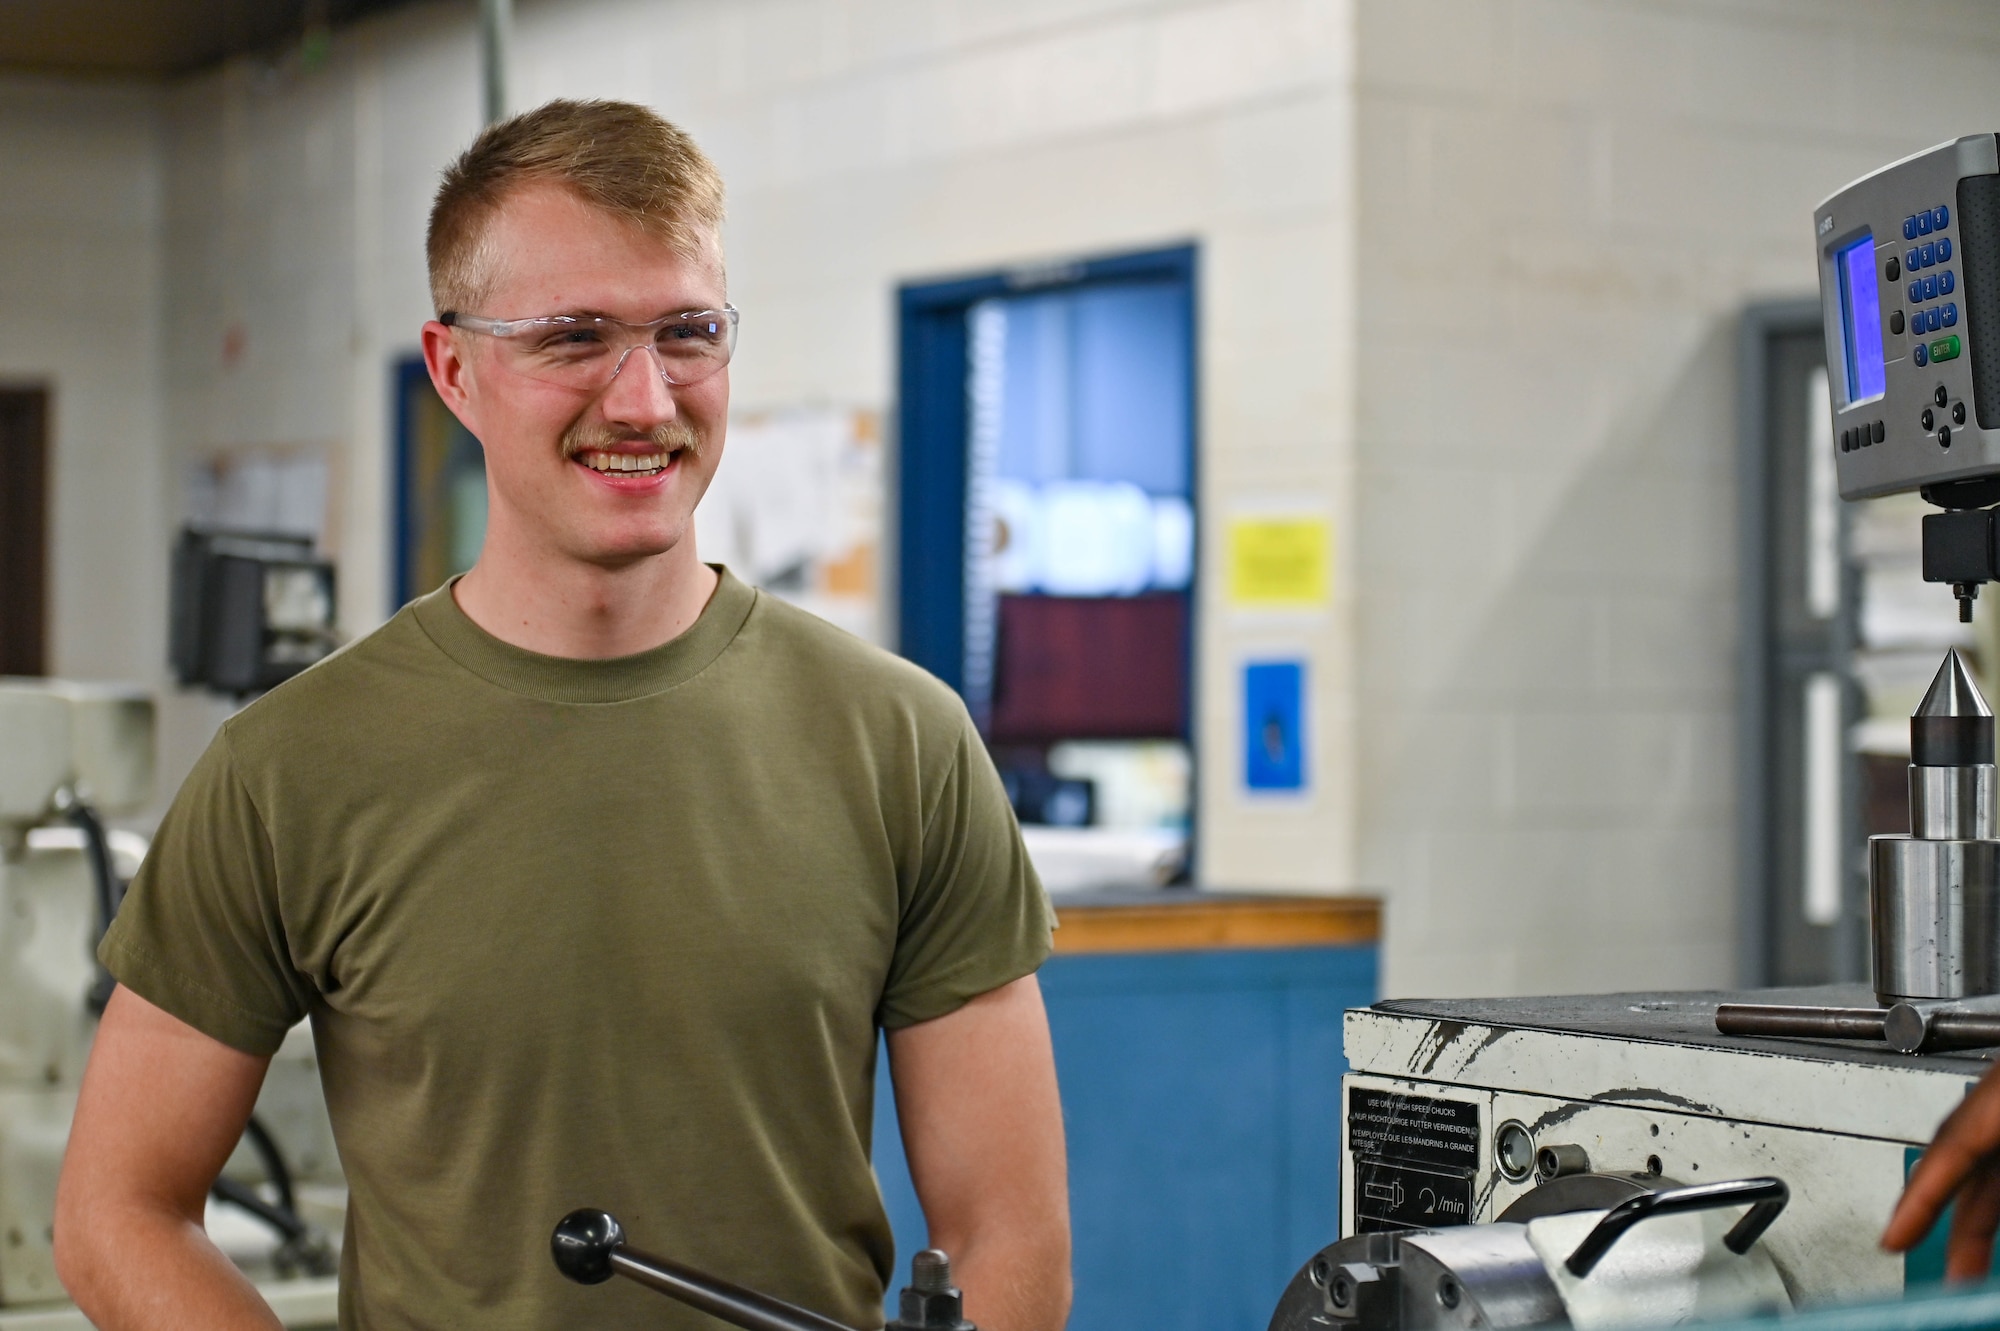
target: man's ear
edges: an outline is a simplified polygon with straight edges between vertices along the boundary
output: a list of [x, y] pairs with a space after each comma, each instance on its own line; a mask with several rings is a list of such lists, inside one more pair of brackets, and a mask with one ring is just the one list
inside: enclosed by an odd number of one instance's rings
[[425, 364], [434, 387], [445, 404], [468, 429], [478, 433], [471, 418], [471, 368], [463, 357], [461, 343], [450, 328], [437, 320], [430, 320], [421, 329], [421, 342]]

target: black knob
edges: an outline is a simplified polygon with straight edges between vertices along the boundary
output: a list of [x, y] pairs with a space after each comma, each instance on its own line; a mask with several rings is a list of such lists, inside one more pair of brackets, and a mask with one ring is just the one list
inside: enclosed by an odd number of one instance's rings
[[613, 1252], [624, 1244], [625, 1235], [618, 1221], [607, 1212], [592, 1208], [574, 1210], [560, 1221], [551, 1238], [551, 1250], [554, 1262], [563, 1275], [580, 1284], [598, 1284], [610, 1279], [613, 1273], [611, 1259]]

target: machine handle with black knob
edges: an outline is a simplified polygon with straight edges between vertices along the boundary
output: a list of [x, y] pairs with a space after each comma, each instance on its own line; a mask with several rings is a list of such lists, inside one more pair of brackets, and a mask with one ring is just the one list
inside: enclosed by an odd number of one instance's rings
[[[846, 1325], [761, 1292], [631, 1248], [617, 1219], [602, 1210], [584, 1207], [565, 1216], [551, 1235], [551, 1251], [556, 1266], [565, 1276], [581, 1284], [599, 1284], [618, 1274], [746, 1331], [856, 1331]], [[978, 1331], [961, 1317], [961, 1293], [950, 1284], [949, 1259], [939, 1250], [925, 1250], [914, 1259], [912, 1285], [901, 1292], [901, 1316], [884, 1331]]]
[[1657, 1216], [1751, 1204], [1751, 1208], [1724, 1236], [1725, 1247], [1740, 1255], [1746, 1252], [1780, 1215], [1789, 1200], [1789, 1188], [1780, 1178], [1764, 1177], [1664, 1190], [1635, 1196], [1612, 1208], [1584, 1238], [1564, 1264], [1568, 1272], [1579, 1278], [1587, 1276], [1624, 1234], [1644, 1220]]

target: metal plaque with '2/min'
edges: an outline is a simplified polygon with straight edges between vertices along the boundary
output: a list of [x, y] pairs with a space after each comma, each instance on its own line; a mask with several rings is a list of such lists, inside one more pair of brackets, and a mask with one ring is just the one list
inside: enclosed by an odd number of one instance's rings
[[1481, 1163], [1478, 1103], [1353, 1087], [1348, 1092], [1348, 1138], [1355, 1168], [1354, 1195], [1356, 1232], [1440, 1227], [1471, 1222], [1473, 1179]]

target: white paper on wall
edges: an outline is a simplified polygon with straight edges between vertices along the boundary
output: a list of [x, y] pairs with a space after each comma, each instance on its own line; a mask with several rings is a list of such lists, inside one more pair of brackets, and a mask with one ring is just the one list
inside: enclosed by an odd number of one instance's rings
[[804, 407], [732, 417], [718, 473], [696, 512], [697, 543], [704, 560], [726, 564], [740, 577], [872, 641], [881, 639], [881, 620], [877, 571], [882, 534], [883, 483], [877, 418], [873, 412], [852, 408]]
[[316, 448], [273, 448], [221, 451], [190, 464], [185, 476], [186, 519], [196, 525], [237, 530], [309, 536], [323, 549], [330, 529], [330, 477], [325, 452]]

